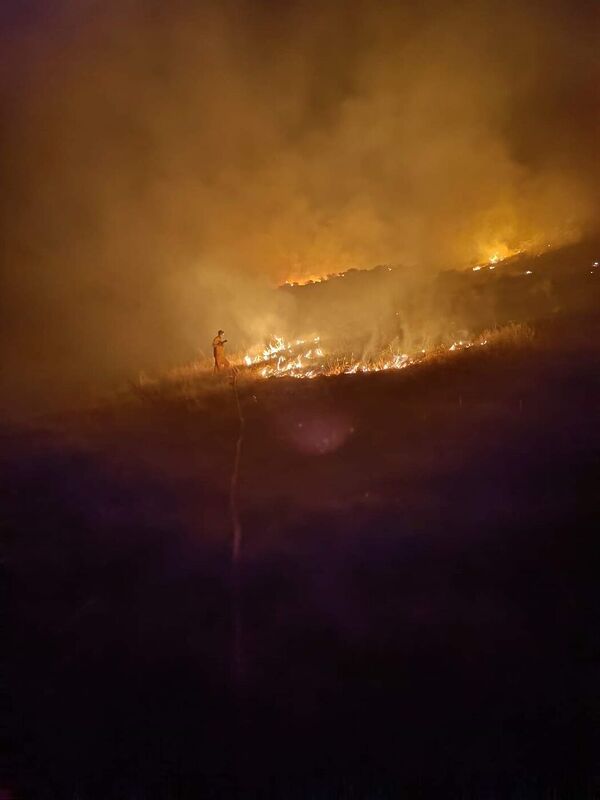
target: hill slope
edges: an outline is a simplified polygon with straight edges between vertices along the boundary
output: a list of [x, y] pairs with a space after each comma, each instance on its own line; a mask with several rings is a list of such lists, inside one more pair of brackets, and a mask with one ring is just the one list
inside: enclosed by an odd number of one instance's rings
[[87, 413], [55, 419], [36, 429], [3, 431], [5, 565], [12, 597], [7, 661], [14, 711], [10, 724], [14, 786], [23, 796], [117, 798], [125, 793], [193, 797], [203, 788], [215, 797], [288, 796], [292, 793], [378, 790], [384, 798], [406, 790], [486, 793], [560, 790], [591, 797], [597, 754], [596, 628], [599, 605], [594, 564], [598, 452], [597, 391], [600, 321], [594, 314], [538, 324], [534, 344], [502, 343], [395, 373], [296, 381], [281, 379], [239, 384], [245, 429], [240, 469], [239, 506], [243, 531], [242, 592], [243, 682], [231, 683], [230, 547], [229, 484], [239, 424], [232, 390], [226, 382], [210, 394], [147, 389]]

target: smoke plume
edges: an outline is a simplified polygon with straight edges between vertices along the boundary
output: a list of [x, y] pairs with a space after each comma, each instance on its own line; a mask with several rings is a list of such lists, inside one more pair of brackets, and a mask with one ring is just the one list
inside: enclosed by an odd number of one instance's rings
[[[597, 228], [600, 116], [598, 100], [600, 23], [594, 3], [483, 0], [403, 4], [355, 0], [323, 3], [232, 0], [216, 3], [127, 0], [6, 4], [1, 21], [2, 60], [0, 77], [4, 108], [2, 136], [2, 387], [8, 399], [56, 397], [142, 369], [159, 368], [207, 351], [216, 328], [224, 328], [241, 345], [285, 327], [294, 299], [272, 287], [287, 280], [388, 263], [401, 264], [418, 279], [443, 266], [459, 266], [522, 249], [574, 241]], [[379, 291], [359, 301], [375, 314]]]

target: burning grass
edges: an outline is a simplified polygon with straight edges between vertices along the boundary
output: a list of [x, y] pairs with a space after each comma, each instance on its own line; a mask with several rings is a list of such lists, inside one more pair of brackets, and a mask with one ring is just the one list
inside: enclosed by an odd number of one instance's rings
[[448, 344], [443, 344], [409, 353], [402, 352], [390, 345], [374, 355], [357, 357], [353, 352], [330, 352], [319, 337], [286, 342], [282, 337], [277, 337], [260, 352], [246, 355], [243, 360], [244, 366], [259, 378], [288, 377], [304, 379], [404, 369], [429, 360], [437, 360], [459, 352], [486, 347], [516, 348], [530, 345], [534, 338], [534, 329], [526, 323], [511, 323], [500, 328], [486, 330], [477, 337], [458, 339]]
[[[535, 329], [527, 323], [511, 323], [504, 326], [486, 330], [471, 339], [463, 339], [410, 353], [400, 353], [390, 345], [371, 357], [359, 358], [351, 351], [331, 352], [318, 337], [288, 341], [276, 336], [262, 348], [232, 359], [237, 369], [237, 383], [248, 390], [256, 383], [276, 378], [306, 380], [334, 378], [342, 379], [346, 376], [397, 371], [427, 365], [434, 365], [459, 359], [471, 358], [484, 351], [486, 356], [532, 347], [535, 341]], [[154, 380], [142, 375], [130, 386], [132, 395], [146, 402], [169, 400], [195, 406], [209, 405], [229, 390], [232, 378], [231, 373], [214, 374], [211, 359], [202, 359], [171, 370], [165, 375]]]

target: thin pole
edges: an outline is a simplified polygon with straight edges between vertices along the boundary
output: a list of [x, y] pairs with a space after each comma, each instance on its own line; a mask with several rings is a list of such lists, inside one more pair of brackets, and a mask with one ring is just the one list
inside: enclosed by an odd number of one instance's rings
[[237, 375], [235, 370], [232, 374], [232, 385], [239, 421], [238, 437], [236, 443], [234, 463], [231, 475], [229, 505], [232, 530], [231, 565], [232, 591], [233, 643], [233, 676], [237, 684], [241, 680], [243, 668], [243, 657], [241, 599], [241, 562], [242, 530], [238, 507], [239, 487], [239, 474], [243, 441], [245, 426], [245, 421], [242, 411], [237, 388]]

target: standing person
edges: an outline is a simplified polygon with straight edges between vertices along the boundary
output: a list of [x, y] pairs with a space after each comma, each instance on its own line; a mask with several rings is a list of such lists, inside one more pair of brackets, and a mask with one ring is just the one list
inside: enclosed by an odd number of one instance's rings
[[225, 355], [224, 348], [224, 344], [228, 341], [222, 337], [224, 336], [224, 330], [219, 330], [217, 336], [215, 336], [212, 343], [213, 347], [214, 365], [213, 374], [224, 369], [229, 369], [231, 366]]

